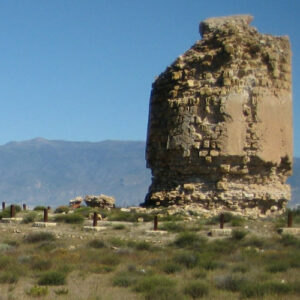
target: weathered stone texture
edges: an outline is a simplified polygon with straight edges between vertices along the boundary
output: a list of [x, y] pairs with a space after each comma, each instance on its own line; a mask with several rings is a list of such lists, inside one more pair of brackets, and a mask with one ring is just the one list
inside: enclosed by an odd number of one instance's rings
[[197, 202], [201, 207], [213, 210], [230, 210], [246, 214], [267, 214], [281, 212], [290, 198], [290, 187], [285, 183], [292, 170], [292, 106], [291, 83], [291, 51], [288, 37], [277, 37], [258, 33], [256, 29], [248, 25], [253, 17], [241, 15], [228, 17], [207, 19], [199, 25], [202, 40], [198, 41], [161, 74], [153, 84], [150, 103], [146, 156], [147, 166], [152, 169], [152, 184], [146, 197], [145, 205], [184, 205]]

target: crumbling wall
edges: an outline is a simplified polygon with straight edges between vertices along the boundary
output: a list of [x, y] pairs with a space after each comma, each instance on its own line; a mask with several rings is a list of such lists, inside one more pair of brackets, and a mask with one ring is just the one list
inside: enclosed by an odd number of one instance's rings
[[150, 103], [146, 156], [147, 165], [152, 171], [152, 182], [145, 200], [145, 206], [160, 206], [197, 204], [201, 208], [215, 211], [230, 210], [246, 215], [253, 214], [259, 215], [282, 212], [290, 196], [290, 187], [285, 183], [292, 170], [292, 106], [291, 83], [291, 51], [288, 37], [277, 37], [258, 33], [256, 29], [250, 26], [253, 17], [246, 15], [207, 19], [200, 24], [202, 39], [198, 41], [161, 74], [153, 84]]

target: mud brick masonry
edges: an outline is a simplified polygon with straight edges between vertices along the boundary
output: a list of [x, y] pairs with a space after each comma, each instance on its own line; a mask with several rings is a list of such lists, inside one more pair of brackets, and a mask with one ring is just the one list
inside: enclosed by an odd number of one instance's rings
[[222, 211], [226, 210], [239, 212], [244, 215], [266, 215], [283, 212], [291, 195], [290, 186], [285, 183], [292, 170], [292, 104], [291, 81], [291, 52], [288, 36], [278, 37], [260, 33], [249, 25], [253, 18], [248, 15], [234, 16], [208, 19], [200, 23], [200, 32], [202, 39], [198, 41], [186, 52], [175, 60], [153, 83], [150, 102], [146, 155], [147, 165], [152, 171], [152, 182], [145, 200], [144, 206], [161, 206], [197, 204], [197, 206], [210, 210]]

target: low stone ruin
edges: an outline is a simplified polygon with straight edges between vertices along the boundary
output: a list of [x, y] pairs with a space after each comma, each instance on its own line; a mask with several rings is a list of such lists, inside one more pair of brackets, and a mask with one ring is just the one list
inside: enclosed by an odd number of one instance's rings
[[83, 198], [79, 196], [78, 197], [74, 197], [76, 198], [70, 200], [69, 202], [69, 206], [70, 206], [75, 209], [75, 208], [79, 208], [81, 205], [83, 201]]
[[246, 215], [267, 215], [284, 211], [287, 202], [290, 198], [291, 191], [285, 180], [292, 172], [293, 147], [292, 140], [291, 52], [288, 36], [278, 37], [262, 34], [249, 25], [253, 17], [246, 15], [235, 16], [208, 19], [200, 23], [200, 33], [203, 39], [198, 41], [186, 52], [175, 60], [154, 82], [151, 93], [146, 154], [147, 165], [152, 171], [152, 182], [145, 200], [144, 206], [196, 205], [210, 211], [231, 211]]
[[91, 207], [108, 208], [114, 208], [115, 206], [115, 198], [102, 194], [101, 194], [97, 196], [93, 195], [89, 195], [85, 196], [84, 200], [87, 206]]

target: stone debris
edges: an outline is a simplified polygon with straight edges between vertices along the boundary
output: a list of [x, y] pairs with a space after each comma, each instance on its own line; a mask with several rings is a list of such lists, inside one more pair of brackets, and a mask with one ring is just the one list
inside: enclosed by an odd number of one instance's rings
[[114, 208], [115, 206], [115, 198], [113, 197], [102, 194], [101, 194], [97, 196], [93, 195], [89, 195], [85, 196], [84, 200], [87, 206], [93, 207], [108, 208]]
[[81, 205], [83, 201], [83, 198], [79, 196], [78, 197], [74, 197], [76, 198], [70, 200], [69, 202], [69, 206], [75, 209], [75, 208], [79, 208]]
[[292, 139], [291, 51], [288, 36], [278, 37], [262, 34], [249, 25], [253, 17], [246, 15], [235, 16], [208, 19], [200, 23], [200, 33], [203, 39], [198, 41], [186, 52], [175, 60], [153, 83], [150, 101], [146, 154], [147, 165], [152, 171], [152, 182], [145, 200], [144, 206], [185, 206], [195, 204], [211, 213], [218, 211], [231, 211], [246, 216], [258, 217], [281, 214], [291, 196], [290, 186], [286, 184], [287, 177], [291, 175], [293, 154]]

